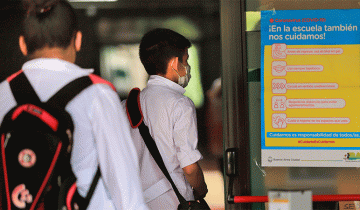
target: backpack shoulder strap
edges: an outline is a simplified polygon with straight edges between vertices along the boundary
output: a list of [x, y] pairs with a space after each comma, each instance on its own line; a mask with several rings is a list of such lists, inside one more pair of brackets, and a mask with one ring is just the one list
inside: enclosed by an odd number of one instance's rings
[[[89, 74], [91, 75], [84, 76], [76, 79], [67, 84], [48, 100], [47, 104], [51, 106], [59, 108], [64, 109], [68, 102], [72, 100], [75, 96], [87, 87], [92, 84], [96, 84], [100, 83], [105, 84], [111, 87], [115, 91], [116, 91], [115, 87], [109, 82], [94, 74]], [[22, 104], [29, 103], [37, 104], [41, 103], [39, 98], [23, 71], [24, 70], [20, 70], [7, 78], [8, 83], [9, 82], [11, 90], [18, 105]]]
[[143, 119], [143, 115], [141, 110], [140, 101], [140, 89], [138, 88], [133, 88], [130, 92], [126, 101], [126, 108], [127, 114], [130, 124], [132, 128], [136, 128], [142, 123]]
[[72, 81], [66, 85], [61, 89], [46, 102], [49, 106], [64, 109], [68, 102], [69, 102], [78, 94], [83, 90], [89, 86], [93, 84], [97, 84], [100, 83], [108, 85], [115, 91], [115, 87], [109, 82], [96, 75], [92, 74], [89, 75], [80, 77]]
[[18, 105], [27, 103], [31, 103], [36, 104], [40, 103], [40, 99], [39, 98], [26, 76], [22, 70], [21, 70], [7, 78], [8, 83], [9, 82], [11, 90]]
[[94, 74], [90, 74], [89, 76], [93, 83], [95, 84], [99, 84], [99, 83], [108, 85], [109, 86], [116, 92], [116, 89], [112, 83], [104, 79], [99, 76]]
[[63, 87], [46, 102], [50, 107], [56, 107], [59, 109], [63, 110], [68, 103], [70, 101], [78, 94], [83, 90], [92, 84], [93, 84], [89, 76], [82, 76], [70, 82]]

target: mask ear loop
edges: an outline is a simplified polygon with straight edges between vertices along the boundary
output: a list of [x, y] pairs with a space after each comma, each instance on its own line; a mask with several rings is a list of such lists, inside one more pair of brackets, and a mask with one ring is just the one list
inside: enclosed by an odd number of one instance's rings
[[181, 77], [178, 72], [178, 71], [173, 68], [173, 65], [174, 59], [171, 64], [172, 69], [176, 72], [179, 77]]

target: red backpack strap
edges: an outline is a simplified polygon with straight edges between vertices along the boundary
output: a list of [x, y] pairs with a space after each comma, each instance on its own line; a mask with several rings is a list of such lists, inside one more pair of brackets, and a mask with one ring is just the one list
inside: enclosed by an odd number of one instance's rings
[[126, 109], [129, 121], [132, 128], [136, 128], [142, 123], [143, 119], [143, 115], [141, 110], [140, 99], [140, 89], [138, 88], [133, 88], [130, 92], [128, 97], [126, 101]]
[[89, 76], [93, 83], [96, 84], [100, 83], [108, 85], [115, 91], [116, 91], [116, 89], [112, 83], [102, 78], [101, 77], [94, 74], [90, 74]]
[[23, 70], [19, 70], [19, 71], [13, 74], [6, 79], [10, 84], [11, 81], [12, 80], [17, 76], [23, 72]]

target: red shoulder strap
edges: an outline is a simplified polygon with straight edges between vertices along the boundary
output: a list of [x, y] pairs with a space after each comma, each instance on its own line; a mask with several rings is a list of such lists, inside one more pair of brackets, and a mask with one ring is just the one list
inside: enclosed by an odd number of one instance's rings
[[101, 77], [94, 74], [90, 74], [89, 76], [93, 83], [96, 84], [100, 83], [108, 85], [115, 91], [116, 91], [116, 89], [112, 83], [102, 78]]
[[132, 128], [137, 128], [143, 121], [143, 116], [140, 103], [140, 89], [138, 88], [133, 88], [130, 92], [126, 101], [126, 109], [129, 121]]
[[13, 74], [7, 78], [7, 80], [10, 84], [11, 79], [12, 80], [17, 76], [23, 72], [23, 70], [19, 70], [19, 71]]

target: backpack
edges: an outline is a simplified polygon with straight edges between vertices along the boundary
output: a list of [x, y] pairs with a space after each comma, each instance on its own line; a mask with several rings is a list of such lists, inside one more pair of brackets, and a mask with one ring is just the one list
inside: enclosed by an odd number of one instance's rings
[[94, 83], [108, 83], [97, 76], [92, 74], [75, 79], [66, 85], [46, 102], [42, 103], [22, 70], [11, 76], [7, 79], [9, 83], [17, 105], [6, 114], [0, 128], [0, 136], [1, 140], [0, 151], [1, 156], [0, 167], [0, 190], [1, 196], [0, 205], [0, 209], [6, 209], [10, 210], [19, 209], [33, 210], [50, 209], [86, 209], [100, 176], [100, 170], [98, 169], [86, 198], [83, 198], [78, 194], [76, 186], [76, 179], [71, 169], [70, 160], [72, 141], [72, 136], [74, 128], [71, 116], [65, 110], [65, 106], [77, 95], [83, 90]]

